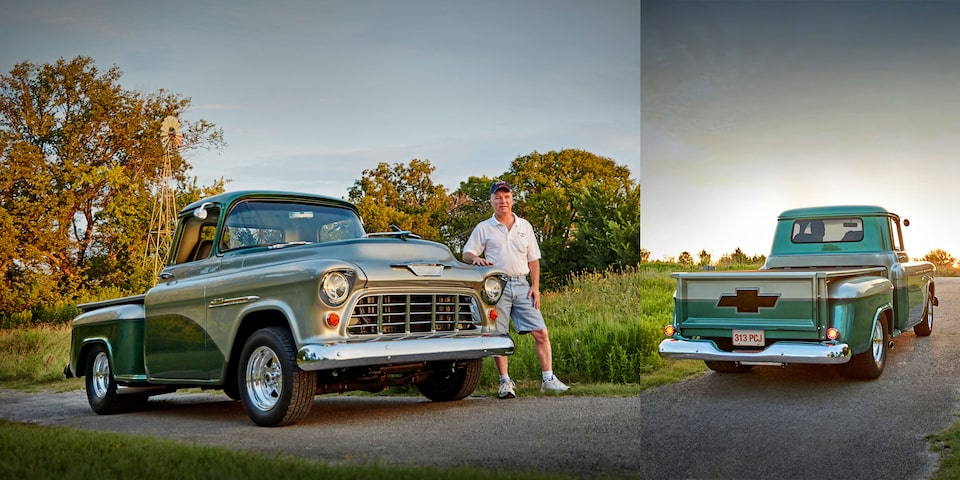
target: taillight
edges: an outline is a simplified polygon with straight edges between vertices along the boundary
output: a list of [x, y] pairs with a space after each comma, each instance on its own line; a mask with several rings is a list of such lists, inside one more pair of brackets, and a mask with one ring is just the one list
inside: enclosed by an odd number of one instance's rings
[[667, 337], [672, 337], [676, 332], [676, 328], [672, 325], [668, 325], [664, 327], [664, 332]]
[[832, 327], [831, 327], [827, 329], [826, 334], [826, 338], [829, 340], [833, 341], [839, 339], [840, 335], [840, 333], [836, 328]]

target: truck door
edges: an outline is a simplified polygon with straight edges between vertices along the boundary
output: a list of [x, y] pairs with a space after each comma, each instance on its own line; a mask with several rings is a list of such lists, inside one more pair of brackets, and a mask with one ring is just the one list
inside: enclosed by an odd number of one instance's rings
[[218, 210], [208, 209], [208, 217], [204, 219], [193, 217], [182, 218], [174, 242], [174, 252], [167, 267], [161, 272], [158, 284], [147, 293], [145, 301], [144, 360], [148, 376], [152, 381], [207, 380], [209, 357], [206, 352], [210, 342], [207, 330], [207, 308], [204, 301], [206, 285], [210, 276], [220, 270], [220, 258], [211, 253], [218, 214]]

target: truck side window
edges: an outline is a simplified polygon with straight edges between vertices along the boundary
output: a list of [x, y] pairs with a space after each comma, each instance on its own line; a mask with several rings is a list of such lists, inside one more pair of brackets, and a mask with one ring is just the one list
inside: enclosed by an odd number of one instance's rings
[[891, 236], [892, 250], [897, 251], [903, 251], [902, 239], [900, 227], [900, 224], [892, 218], [889, 219], [890, 225], [890, 229], [889, 229]]

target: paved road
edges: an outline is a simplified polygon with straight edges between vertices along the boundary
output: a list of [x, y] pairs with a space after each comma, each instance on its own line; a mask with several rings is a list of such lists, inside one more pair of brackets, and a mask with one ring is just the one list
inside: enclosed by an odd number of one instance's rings
[[421, 397], [361, 397], [332, 395], [318, 396], [308, 417], [294, 426], [278, 428], [258, 428], [246, 416], [241, 405], [224, 396], [202, 393], [165, 395], [153, 398], [143, 411], [102, 417], [91, 412], [83, 392], [26, 394], [0, 390], [0, 417], [13, 421], [146, 435], [272, 453], [283, 453], [334, 464], [377, 462], [384, 465], [472, 466], [513, 471], [561, 472], [587, 477], [603, 475], [636, 478], [640, 471], [638, 426], [641, 408], [637, 398], [598, 398], [567, 395], [556, 397], [531, 396], [502, 401], [492, 398], [472, 397], [460, 402], [432, 403]]
[[910, 331], [897, 338], [882, 377], [873, 381], [848, 380], [839, 376], [833, 367], [796, 366], [780, 367], [757, 367], [749, 374], [708, 373], [692, 380], [641, 393], [640, 478], [651, 480], [670, 479], [808, 479], [831, 478], [860, 479], [927, 479], [937, 466], [937, 457], [929, 451], [925, 436], [942, 431], [957, 419], [960, 375], [960, 278], [937, 278], [937, 294], [941, 305], [935, 309], [934, 333], [929, 337], [917, 337]]

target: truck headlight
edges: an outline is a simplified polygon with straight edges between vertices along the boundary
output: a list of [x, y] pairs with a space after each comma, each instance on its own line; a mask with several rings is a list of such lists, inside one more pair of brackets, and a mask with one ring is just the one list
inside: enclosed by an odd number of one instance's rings
[[324, 302], [331, 306], [335, 307], [341, 305], [348, 297], [351, 287], [351, 280], [348, 276], [348, 272], [334, 271], [326, 273], [321, 283], [320, 290], [320, 295]]
[[502, 295], [505, 281], [501, 276], [495, 275], [485, 277], [483, 284], [482, 293], [483, 299], [486, 303], [491, 304], [497, 303]]

